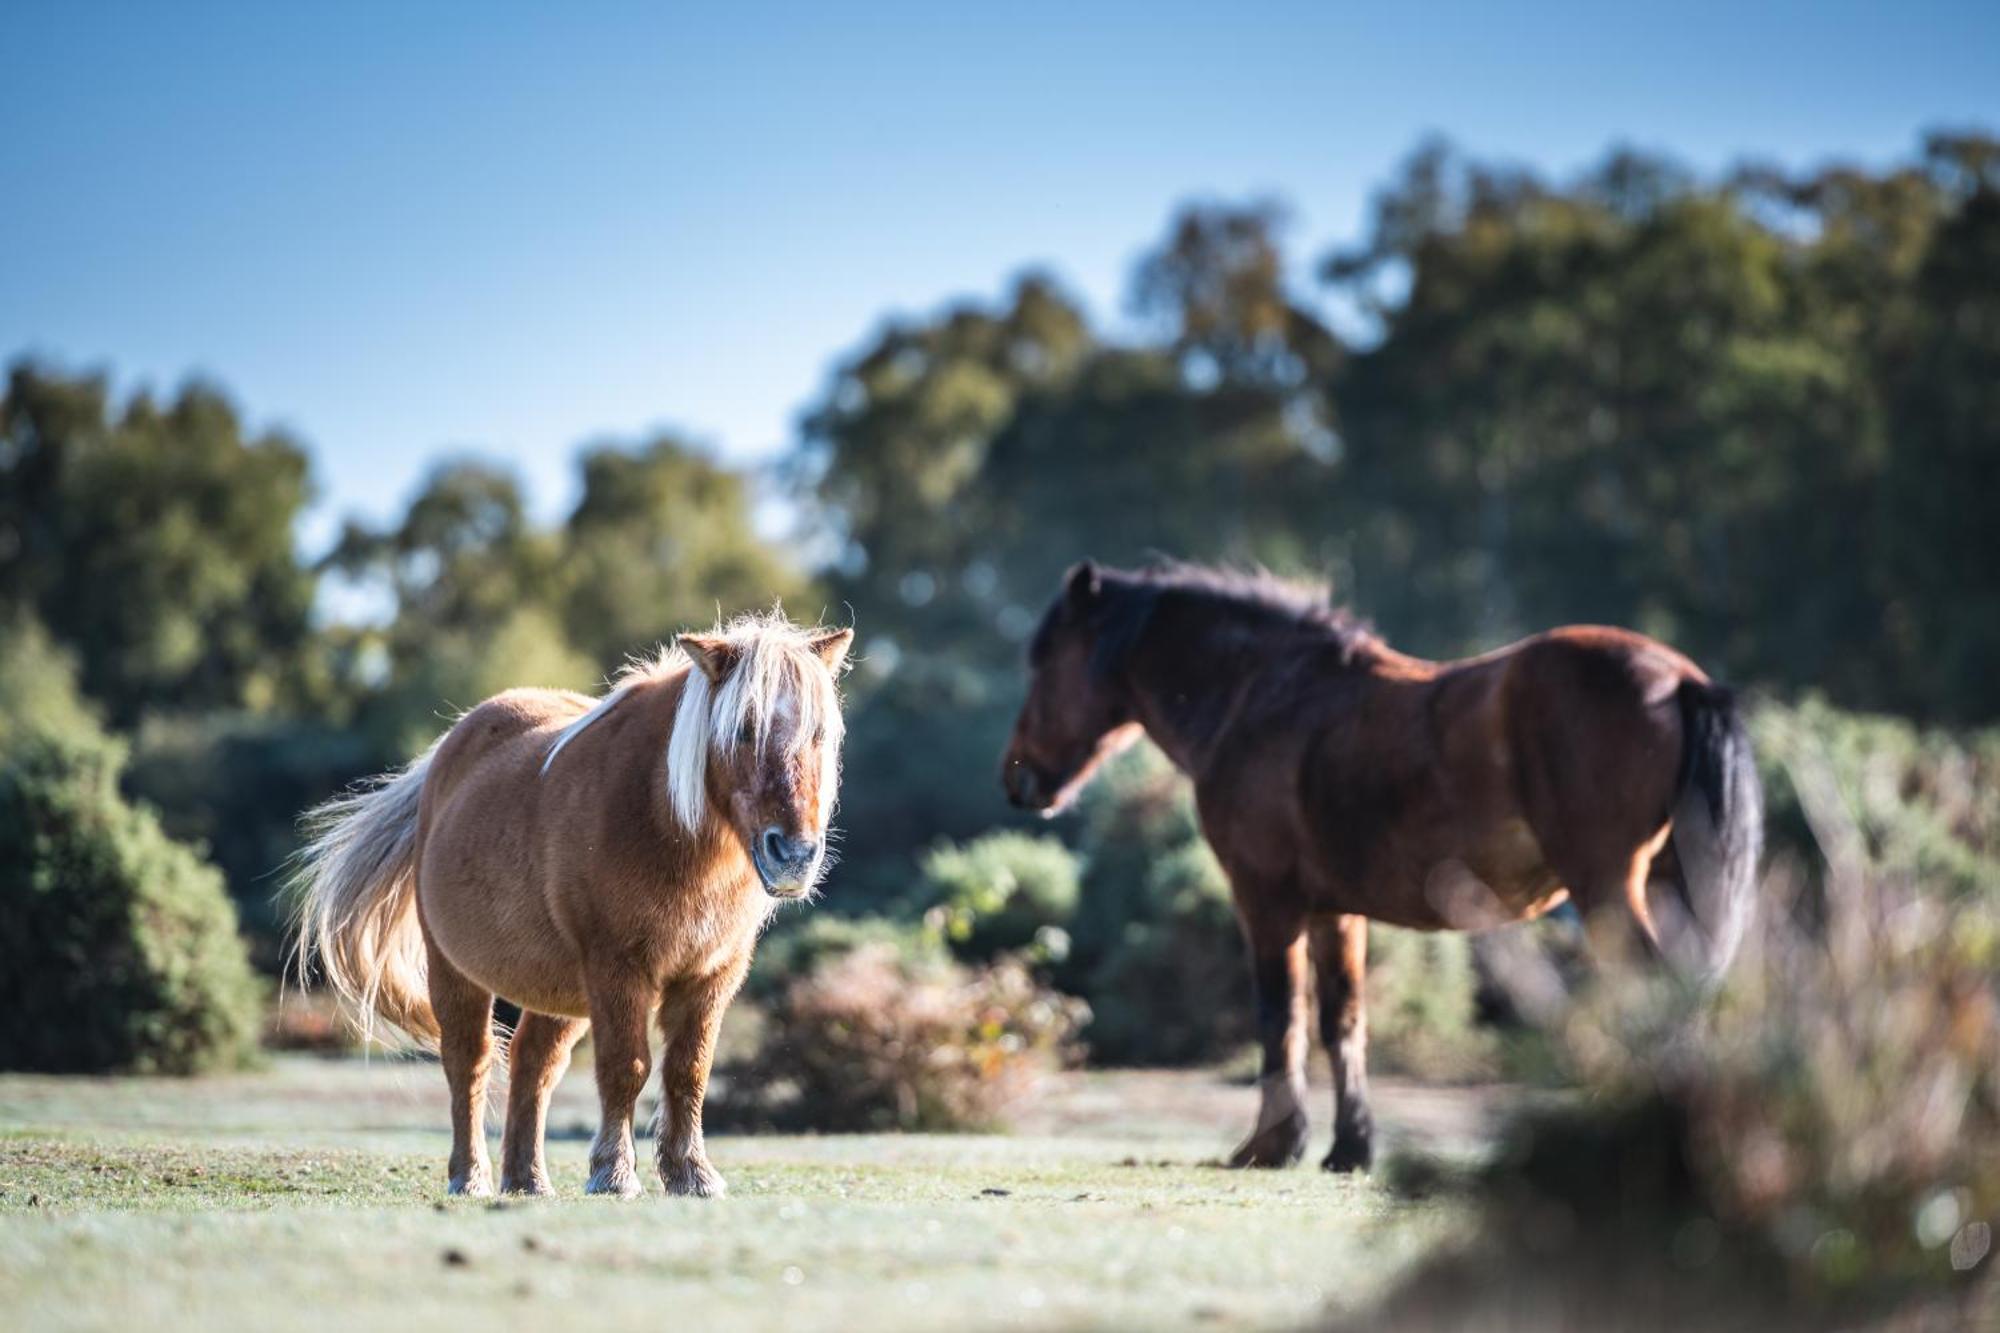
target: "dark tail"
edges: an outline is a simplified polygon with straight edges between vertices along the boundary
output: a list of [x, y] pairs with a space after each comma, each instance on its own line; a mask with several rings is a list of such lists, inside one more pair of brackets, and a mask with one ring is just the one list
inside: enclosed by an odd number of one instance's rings
[[1684, 744], [1680, 793], [1673, 816], [1674, 847], [1680, 870], [1680, 887], [1692, 925], [1691, 947], [1683, 950], [1697, 970], [1714, 980], [1727, 968], [1750, 922], [1763, 839], [1763, 793], [1747, 731], [1727, 688], [1688, 680], [1679, 689]]

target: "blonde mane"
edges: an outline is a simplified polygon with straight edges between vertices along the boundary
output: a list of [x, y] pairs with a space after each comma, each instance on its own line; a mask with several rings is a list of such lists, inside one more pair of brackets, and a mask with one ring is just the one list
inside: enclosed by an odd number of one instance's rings
[[663, 647], [654, 657], [632, 661], [619, 674], [609, 692], [594, 706], [565, 727], [549, 748], [540, 772], [546, 774], [562, 749], [638, 687], [679, 674], [686, 676], [668, 743], [666, 761], [668, 797], [676, 819], [689, 831], [699, 830], [707, 815], [706, 771], [709, 754], [729, 755], [741, 748], [747, 731], [750, 746], [762, 757], [770, 748], [773, 718], [788, 709], [795, 722], [784, 759], [795, 758], [817, 742], [822, 769], [819, 790], [822, 822], [829, 818], [838, 787], [838, 768], [844, 725], [834, 678], [811, 645], [813, 634], [775, 611], [741, 616], [717, 626], [710, 634], [724, 640], [735, 656], [733, 665], [718, 688], [678, 644]]

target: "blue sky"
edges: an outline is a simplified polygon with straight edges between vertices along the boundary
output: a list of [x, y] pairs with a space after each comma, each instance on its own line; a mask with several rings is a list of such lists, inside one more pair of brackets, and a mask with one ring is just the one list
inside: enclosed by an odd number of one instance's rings
[[1300, 262], [1359, 234], [1371, 193], [1424, 134], [1441, 131], [1472, 151], [1569, 174], [1618, 141], [1667, 151], [1708, 170], [1751, 156], [1802, 166], [1834, 156], [1876, 164], [1908, 152], [1931, 125], [2000, 127], [2000, 4], [1796, 4], [1683, 6], [1026, 4], [888, 6], [106, 5], [13, 0], [0, 11], [0, 358], [31, 352], [167, 389], [197, 371], [228, 386], [255, 423], [289, 427], [313, 446], [322, 495], [306, 540], [324, 536], [340, 513], [393, 514], [437, 453], [470, 450], [514, 461], [540, 513], [557, 515], [574, 492], [570, 458], [579, 442], [672, 426], [746, 462], [783, 449], [834, 360], [888, 315], [997, 291], [1026, 264], [1053, 270], [1109, 325], [1119, 320], [1127, 268], [1184, 197], [1275, 194], [1291, 204]]

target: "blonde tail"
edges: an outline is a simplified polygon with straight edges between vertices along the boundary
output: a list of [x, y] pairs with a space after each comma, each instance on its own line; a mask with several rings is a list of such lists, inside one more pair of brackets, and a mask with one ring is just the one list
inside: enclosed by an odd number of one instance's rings
[[417, 913], [415, 859], [420, 798], [437, 743], [400, 770], [378, 776], [308, 812], [303, 821], [308, 841], [295, 858], [291, 880], [295, 897], [297, 971], [302, 980], [313, 962], [347, 1007], [365, 1039], [374, 1039], [377, 1015], [426, 1045], [435, 1047], [440, 1031], [429, 1000], [427, 952]]

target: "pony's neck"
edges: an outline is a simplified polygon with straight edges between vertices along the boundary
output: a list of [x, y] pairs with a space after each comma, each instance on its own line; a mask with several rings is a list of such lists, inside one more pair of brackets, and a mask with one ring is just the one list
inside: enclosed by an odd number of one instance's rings
[[1252, 673], [1234, 668], [1195, 673], [1185, 662], [1168, 669], [1158, 658], [1140, 659], [1137, 654], [1125, 673], [1134, 716], [1154, 744], [1182, 771], [1191, 776], [1202, 770], [1214, 746], [1240, 708]]
[[1196, 632], [1157, 613], [1135, 640], [1122, 669], [1134, 715], [1151, 740], [1187, 775], [1200, 773], [1223, 736], [1280, 673], [1336, 671], [1342, 675], [1372, 675], [1407, 659], [1369, 635], [1342, 642], [1214, 619]]

